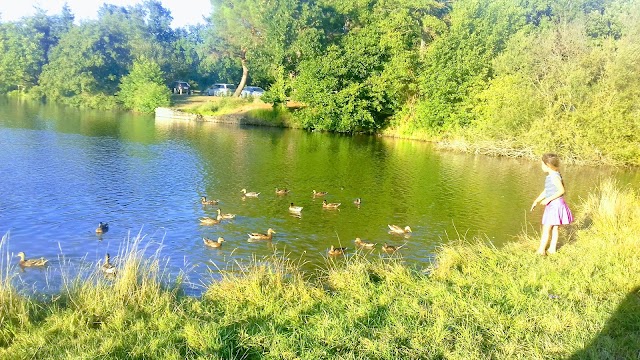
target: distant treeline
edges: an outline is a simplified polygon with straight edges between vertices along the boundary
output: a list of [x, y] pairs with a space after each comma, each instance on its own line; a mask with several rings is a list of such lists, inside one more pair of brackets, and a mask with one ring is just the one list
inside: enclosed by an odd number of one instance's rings
[[291, 98], [306, 105], [294, 115], [305, 128], [346, 132], [386, 132], [435, 140], [463, 140], [470, 143], [488, 143], [510, 149], [527, 149], [534, 153], [550, 150], [578, 160], [640, 165], [640, 0], [471, 0], [459, 1], [407, 0], [374, 0], [345, 2], [341, 0], [212, 0], [213, 12], [207, 25], [174, 30], [170, 28], [171, 14], [157, 1], [148, 0], [134, 7], [102, 6], [96, 19], [75, 25], [68, 7], [53, 17], [42, 12], [14, 23], [0, 23], [0, 93], [18, 89], [34, 96], [81, 106], [104, 107], [121, 106], [141, 110], [169, 100], [167, 84], [174, 80], [186, 80], [202, 89], [213, 82], [251, 83], [269, 89], [264, 99], [277, 105]]

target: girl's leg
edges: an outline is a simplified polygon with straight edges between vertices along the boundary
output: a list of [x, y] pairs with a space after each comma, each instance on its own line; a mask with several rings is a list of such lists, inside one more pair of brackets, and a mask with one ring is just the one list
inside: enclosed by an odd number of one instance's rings
[[541, 235], [541, 239], [539, 247], [537, 254], [541, 255], [545, 255], [546, 253], [546, 248], [549, 241], [549, 237], [551, 230], [552, 225], [543, 225]]
[[552, 226], [551, 231], [551, 240], [548, 252], [550, 254], [556, 253], [556, 249], [559, 235], [559, 226], [555, 225], [557, 226]]

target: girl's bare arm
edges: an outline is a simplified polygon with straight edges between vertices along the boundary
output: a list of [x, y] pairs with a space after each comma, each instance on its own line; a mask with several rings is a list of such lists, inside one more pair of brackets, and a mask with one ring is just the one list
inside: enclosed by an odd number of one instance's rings
[[545, 191], [543, 190], [540, 194], [534, 201], [531, 207], [530, 211], [532, 211], [535, 207], [541, 200], [545, 198]]

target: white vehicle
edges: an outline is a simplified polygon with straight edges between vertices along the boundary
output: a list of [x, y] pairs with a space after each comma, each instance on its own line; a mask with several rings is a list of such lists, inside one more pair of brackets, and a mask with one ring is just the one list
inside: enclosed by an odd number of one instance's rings
[[205, 90], [205, 93], [209, 96], [228, 96], [232, 95], [235, 91], [237, 87], [233, 84], [217, 83], [219, 84], [214, 84]]
[[242, 90], [241, 95], [243, 97], [249, 97], [247, 96], [259, 97], [263, 95], [265, 91], [265, 90], [259, 87], [251, 86], [247, 86]]

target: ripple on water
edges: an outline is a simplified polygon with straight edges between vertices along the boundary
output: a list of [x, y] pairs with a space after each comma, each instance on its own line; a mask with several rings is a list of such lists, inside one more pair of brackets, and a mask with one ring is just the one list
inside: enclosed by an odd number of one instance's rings
[[[406, 246], [401, 252], [407, 262], [420, 267], [428, 265], [437, 246], [465, 235], [487, 237], [498, 245], [514, 238], [528, 223], [538, 227], [540, 213], [528, 213], [528, 206], [541, 190], [544, 178], [537, 162], [435, 152], [425, 143], [361, 136], [350, 137], [288, 130], [238, 127], [207, 124], [156, 124], [143, 118], [113, 118], [69, 112], [62, 118], [48, 115], [35, 119], [4, 109], [0, 116], [0, 194], [0, 232], [10, 232], [9, 253], [24, 251], [32, 257], [45, 256], [60, 266], [60, 257], [73, 264], [98, 264], [106, 252], [117, 254], [137, 233], [143, 235], [150, 255], [160, 248], [170, 275], [187, 269], [192, 292], [197, 294], [201, 282], [219, 277], [218, 270], [234, 266], [235, 262], [245, 262], [278, 254], [304, 263], [303, 268], [308, 270], [323, 266], [329, 246], [347, 246], [351, 255], [356, 236], [379, 245], [369, 256], [387, 256], [378, 249], [384, 243]], [[614, 176], [630, 183], [639, 179], [639, 173], [572, 167], [562, 168], [569, 190], [568, 201], [574, 201], [591, 190], [599, 177]], [[201, 226], [197, 218], [216, 215], [217, 207], [238, 217], [214, 226]], [[19, 275], [28, 283], [38, 283], [45, 275], [55, 277], [61, 272], [54, 267], [43, 271], [33, 270]], [[247, 242], [249, 232], [266, 232], [269, 227], [277, 232], [272, 242]], [[414, 230], [410, 237], [389, 235], [387, 224], [408, 225]], [[339, 210], [322, 209], [322, 198], [312, 198], [313, 190], [327, 191], [326, 201], [342, 203]], [[226, 238], [221, 249], [205, 248], [201, 237]], [[300, 217], [291, 216], [287, 208], [291, 202], [304, 207]], [[94, 233], [99, 221], [110, 223], [110, 231], [100, 236]], [[200, 195], [221, 200], [218, 206], [201, 206]], [[258, 198], [242, 198], [240, 189], [262, 192]], [[276, 196], [275, 187], [291, 190], [287, 196]], [[361, 207], [353, 205], [354, 198], [362, 198]]]

